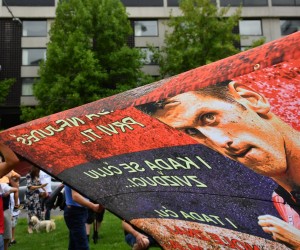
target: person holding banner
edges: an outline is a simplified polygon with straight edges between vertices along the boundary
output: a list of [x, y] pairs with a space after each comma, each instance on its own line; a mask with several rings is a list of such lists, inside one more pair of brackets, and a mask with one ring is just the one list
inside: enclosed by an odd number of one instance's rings
[[101, 205], [93, 203], [65, 184], [65, 193], [66, 205], [64, 211], [64, 216], [65, 222], [69, 230], [69, 241], [68, 250], [89, 250], [89, 243], [86, 234], [86, 229], [85, 224], [87, 220], [88, 214], [88, 208], [96, 212], [100, 212], [104, 209]]
[[148, 247], [154, 246], [158, 246], [156, 242], [153, 237], [150, 236], [143, 232], [141, 232], [137, 229], [136, 229], [128, 223], [127, 222], [123, 220], [122, 223], [122, 227], [124, 231], [125, 235], [125, 240], [129, 246], [130, 245], [132, 248], [132, 250], [146, 250], [150, 248]]
[[[200, 143], [230, 158], [243, 164], [250, 169], [257, 173], [271, 178], [289, 194], [296, 206], [300, 206], [300, 199], [296, 197], [300, 190], [300, 133], [278, 118], [275, 114], [270, 111], [270, 105], [266, 98], [249, 87], [234, 81], [229, 81], [213, 85], [194, 91], [186, 92], [156, 103], [142, 105], [138, 108], [156, 118], [162, 122], [187, 134]], [[287, 223], [296, 223], [289, 221], [278, 223], [278, 218], [268, 216], [259, 218], [259, 223], [265, 232], [272, 233], [274, 240], [279, 239], [284, 242], [298, 247], [300, 243], [300, 228], [290, 227]], [[299, 213], [293, 211], [294, 218], [300, 221]]]

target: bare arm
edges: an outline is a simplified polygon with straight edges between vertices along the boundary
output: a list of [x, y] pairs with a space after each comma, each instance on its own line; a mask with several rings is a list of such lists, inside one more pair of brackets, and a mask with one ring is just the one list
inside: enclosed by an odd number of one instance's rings
[[19, 186], [20, 176], [21, 178], [20, 174], [19, 174], [13, 170], [9, 173], [10, 184], [13, 185], [11, 186], [17, 187]]
[[72, 189], [72, 199], [79, 204], [83, 206], [91, 209], [96, 212], [98, 212], [102, 211], [103, 207], [101, 205], [92, 203], [77, 192], [76, 191]]
[[11, 187], [8, 192], [4, 193], [3, 196], [4, 197], [8, 196], [9, 195], [11, 194], [9, 193], [14, 193], [18, 192], [18, 189], [13, 187]]
[[137, 237], [139, 233], [139, 232], [134, 229], [130, 224], [124, 221], [122, 221], [122, 226], [124, 230], [128, 233], [132, 234], [133, 236], [137, 238]]
[[31, 185], [27, 188], [32, 191], [42, 188], [43, 190], [44, 188], [47, 184], [40, 184], [42, 185], [33, 186], [35, 185]]
[[0, 165], [0, 177], [2, 177], [7, 174], [18, 164], [19, 160], [15, 153], [8, 147], [5, 144], [1, 143], [0, 144], [0, 151], [4, 157], [5, 158], [5, 162], [1, 162]]
[[132, 234], [136, 239], [137, 244], [142, 248], [147, 248], [149, 246], [150, 242], [147, 236], [141, 233], [136, 230], [128, 223], [124, 221], [122, 221], [122, 226], [124, 230], [128, 233]]

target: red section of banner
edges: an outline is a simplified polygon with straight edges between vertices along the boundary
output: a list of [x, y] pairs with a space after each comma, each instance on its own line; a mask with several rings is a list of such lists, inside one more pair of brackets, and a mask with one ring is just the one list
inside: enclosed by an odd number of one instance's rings
[[287, 37], [273, 41], [264, 45], [238, 54], [201, 67], [182, 73], [179, 75], [166, 80], [162, 86], [156, 88], [154, 92], [148, 94], [142, 98], [136, 100], [133, 104], [137, 105], [159, 100], [179, 94], [187, 91], [196, 90], [203, 87], [251, 73], [252, 72], [266, 68], [279, 63], [295, 59], [298, 60], [300, 56], [299, 42], [300, 38], [300, 31]]
[[207, 225], [199, 223], [168, 219], [137, 219], [130, 222], [152, 235], [155, 235], [157, 240], [165, 250], [190, 250], [221, 249], [246, 249], [261, 250], [265, 249], [280, 250], [288, 250], [289, 248], [281, 244], [260, 238], [226, 229], [220, 229], [219, 227]]
[[[158, 148], [190, 144], [195, 144], [196, 142], [184, 134], [176, 131], [132, 107], [124, 110], [116, 111], [112, 113], [103, 115], [93, 114], [56, 120], [57, 116], [53, 115], [51, 122], [45, 123], [33, 123], [30, 127], [16, 129], [10, 133], [2, 133], [1, 135], [3, 140], [12, 141], [11, 148], [15, 150], [22, 156], [40, 166], [47, 169], [51, 173], [56, 175], [68, 168], [97, 159], [105, 158], [117, 155]], [[78, 110], [78, 114], [82, 114], [81, 110], [81, 106]]]
[[300, 116], [300, 61], [293, 60], [293, 61], [281, 63], [268, 68], [235, 78], [234, 80], [245, 85], [257, 90], [257, 92], [263, 94], [268, 100], [271, 105], [271, 110], [283, 120], [294, 128], [300, 131], [300, 122], [299, 124]]

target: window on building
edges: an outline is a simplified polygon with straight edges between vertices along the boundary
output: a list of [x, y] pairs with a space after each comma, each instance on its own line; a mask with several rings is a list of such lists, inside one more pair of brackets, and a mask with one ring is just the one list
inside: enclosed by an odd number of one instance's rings
[[268, 0], [220, 0], [220, 6], [229, 6], [227, 5], [234, 6], [241, 6], [239, 5], [246, 6], [268, 6]]
[[179, 0], [167, 0], [167, 5], [170, 6], [179, 6]]
[[142, 62], [144, 63], [142, 64], [149, 65], [155, 65], [157, 64], [154, 60], [153, 56], [153, 52], [148, 48], [140, 48], [141, 52], [143, 53], [145, 57]]
[[240, 19], [239, 24], [240, 35], [248, 35], [257, 36], [262, 35], [262, 29], [261, 20], [241, 20]]
[[300, 31], [300, 19], [296, 20], [280, 20], [281, 34], [282, 35], [288, 35], [298, 31]]
[[[180, 6], [179, 5], [179, 1], [181, 0], [167, 0], [167, 6], [172, 7]], [[211, 3], [215, 5], [216, 5], [216, 0], [211, 0]]]
[[23, 37], [46, 37], [47, 35], [47, 22], [45, 21], [23, 21]]
[[149, 36], [158, 36], [158, 22], [155, 20], [136, 20], [138, 21], [134, 21], [134, 29], [135, 35], [136, 37]]
[[33, 96], [33, 90], [34, 78], [23, 78], [22, 81], [22, 96]]
[[10, 6], [55, 6], [55, 0], [25, 0], [27, 1], [21, 0], [6, 0], [6, 3]]
[[143, 1], [139, 0], [121, 0], [121, 2], [125, 5], [123, 6], [131, 7], [133, 6], [138, 7], [142, 7], [155, 6], [155, 7], [159, 6], [163, 6], [163, 0], [141, 0]]
[[272, 5], [275, 6], [300, 6], [300, 0], [272, 0]]
[[23, 49], [22, 52], [22, 65], [33, 66], [38, 66], [40, 61], [44, 59], [45, 61], [46, 57], [46, 49], [42, 49], [43, 48], [39, 49]]

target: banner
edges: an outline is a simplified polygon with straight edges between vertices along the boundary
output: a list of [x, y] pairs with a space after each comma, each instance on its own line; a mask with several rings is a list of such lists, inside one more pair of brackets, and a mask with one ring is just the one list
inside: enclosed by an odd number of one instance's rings
[[300, 103], [299, 99], [300, 69], [300, 31], [291, 35], [205, 66], [123, 93], [13, 127], [0, 133], [0, 138], [19, 155], [70, 186], [93, 201], [102, 204], [111, 212], [154, 237], [163, 249], [285, 249], [300, 247], [299, 189], [300, 183], [300, 142], [299, 129]]

